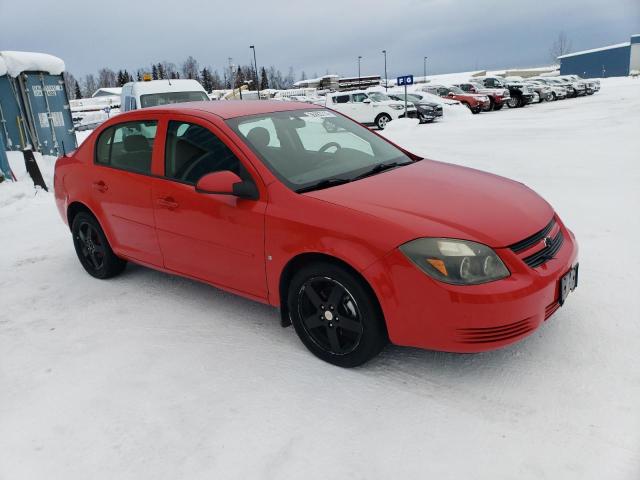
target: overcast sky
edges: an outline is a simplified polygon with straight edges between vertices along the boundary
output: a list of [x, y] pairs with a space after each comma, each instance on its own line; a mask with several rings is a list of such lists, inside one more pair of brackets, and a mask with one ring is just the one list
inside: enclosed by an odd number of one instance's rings
[[424, 56], [428, 56], [428, 73], [443, 73], [478, 69], [549, 64], [549, 48], [560, 31], [566, 31], [575, 51], [628, 41], [631, 34], [640, 32], [640, 0], [421, 0], [356, 1], [352, 0], [289, 1], [272, 0], [216, 1], [192, 0], [118, 0], [102, 1], [0, 0], [0, 50], [22, 50], [52, 53], [66, 61], [67, 69], [78, 77], [102, 67], [134, 69], [164, 60], [179, 64], [190, 54], [202, 65], [221, 70], [231, 56], [235, 63], [249, 64], [250, 44], [256, 44], [258, 65], [274, 65], [285, 73], [291, 65], [299, 75], [303, 69], [308, 76], [329, 72], [357, 76], [357, 56], [362, 55], [362, 75], [383, 73], [383, 49], [387, 49], [389, 77], [407, 73], [422, 74]]

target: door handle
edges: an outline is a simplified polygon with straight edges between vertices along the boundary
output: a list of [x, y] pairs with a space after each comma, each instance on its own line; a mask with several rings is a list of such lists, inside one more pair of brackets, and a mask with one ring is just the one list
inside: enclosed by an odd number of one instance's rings
[[93, 182], [93, 184], [92, 185], [94, 189], [102, 193], [105, 193], [108, 189], [108, 188], [107, 184], [103, 181], [96, 181], [98, 182]]
[[170, 210], [176, 209], [179, 205], [172, 197], [163, 197], [157, 199], [157, 204], [161, 207], [166, 208]]

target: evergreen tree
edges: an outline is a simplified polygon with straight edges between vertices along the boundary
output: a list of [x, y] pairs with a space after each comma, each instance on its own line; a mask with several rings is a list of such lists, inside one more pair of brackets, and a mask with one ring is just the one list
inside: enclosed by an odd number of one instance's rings
[[157, 70], [158, 78], [161, 79], [166, 79], [167, 77], [164, 70], [162, 63], [158, 63], [157, 66]]
[[269, 82], [267, 77], [267, 73], [264, 67], [262, 67], [261, 70], [260, 88], [261, 90], [265, 90], [269, 88]]
[[157, 68], [155, 64], [153, 64], [152, 67], [152, 79], [154, 80], [158, 80], [158, 72]]
[[300, 82], [301, 81], [307, 80], [307, 77], [305, 71], [302, 71], [300, 78]]
[[209, 93], [213, 90], [212, 79], [211, 75], [209, 71], [205, 66], [202, 70], [201, 75], [202, 85], [206, 92]]
[[143, 72], [142, 69], [138, 69], [136, 73], [136, 80], [138, 81], [142, 81], [143, 76]]
[[75, 99], [81, 99], [82, 97], [82, 95], [80, 87], [78, 82], [76, 80], [75, 82], [75, 87], [74, 89]]

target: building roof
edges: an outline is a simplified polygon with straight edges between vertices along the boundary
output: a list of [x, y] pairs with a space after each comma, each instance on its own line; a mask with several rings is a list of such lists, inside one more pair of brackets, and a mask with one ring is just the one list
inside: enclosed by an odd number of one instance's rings
[[32, 52], [6, 51], [0, 51], [0, 57], [3, 61], [0, 64], [0, 75], [3, 70], [11, 76], [16, 77], [23, 72], [28, 71], [46, 72], [52, 75], [58, 75], [65, 71], [65, 63], [59, 58], [49, 54]]
[[596, 52], [625, 47], [630, 46], [630, 42], [624, 42], [622, 43], [616, 44], [603, 47], [575, 52], [557, 57], [559, 59], [575, 56]]
[[105, 96], [120, 96], [121, 94], [122, 88], [120, 87], [106, 88], [108, 87], [104, 87], [97, 89], [92, 95], [92, 97]]

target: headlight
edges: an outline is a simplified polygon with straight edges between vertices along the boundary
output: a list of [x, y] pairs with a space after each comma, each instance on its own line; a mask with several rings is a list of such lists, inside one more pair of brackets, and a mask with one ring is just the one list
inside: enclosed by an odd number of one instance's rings
[[400, 250], [419, 268], [434, 279], [450, 284], [463, 285], [472, 285], [490, 282], [507, 277], [511, 274], [502, 261], [490, 247], [476, 242], [455, 239], [441, 238], [420, 238], [401, 245]]
[[[391, 109], [392, 108], [396, 110], [400, 110], [404, 109], [404, 105], [394, 104], [391, 105]], [[409, 105], [408, 106], [409, 108]]]

